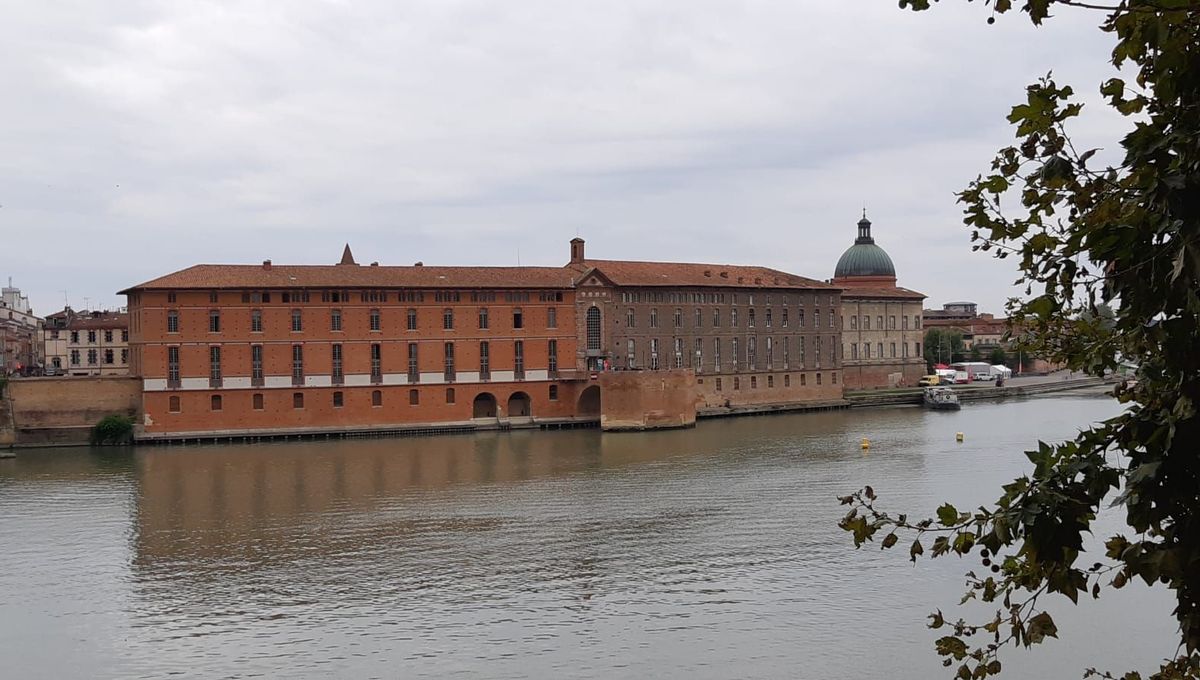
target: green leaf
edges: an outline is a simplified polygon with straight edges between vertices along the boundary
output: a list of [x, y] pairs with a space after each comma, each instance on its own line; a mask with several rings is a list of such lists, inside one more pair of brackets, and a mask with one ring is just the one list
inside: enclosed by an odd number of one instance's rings
[[940, 524], [944, 526], [952, 526], [958, 523], [958, 511], [953, 505], [946, 503], [937, 509], [937, 517]]

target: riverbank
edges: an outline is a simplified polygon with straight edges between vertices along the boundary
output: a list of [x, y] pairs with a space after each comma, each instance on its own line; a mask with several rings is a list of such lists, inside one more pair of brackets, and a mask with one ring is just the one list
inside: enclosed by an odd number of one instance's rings
[[[990, 400], [1028, 396], [1100, 387], [1111, 384], [1103, 379], [1095, 377], [1066, 378], [1033, 382], [1025, 384], [1010, 384], [1002, 387], [988, 386], [957, 386], [953, 389], [961, 401]], [[854, 392], [846, 394], [845, 399], [851, 407], [857, 408], [900, 405], [921, 405], [923, 397], [923, 387], [871, 392]]]

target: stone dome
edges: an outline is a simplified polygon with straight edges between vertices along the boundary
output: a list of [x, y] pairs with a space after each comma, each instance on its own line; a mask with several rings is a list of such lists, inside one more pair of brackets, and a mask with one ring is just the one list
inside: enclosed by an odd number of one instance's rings
[[891, 259], [883, 249], [875, 244], [870, 232], [871, 223], [865, 216], [858, 222], [859, 234], [853, 245], [843, 253], [837, 263], [834, 278], [869, 276], [884, 277], [896, 277], [895, 268]]

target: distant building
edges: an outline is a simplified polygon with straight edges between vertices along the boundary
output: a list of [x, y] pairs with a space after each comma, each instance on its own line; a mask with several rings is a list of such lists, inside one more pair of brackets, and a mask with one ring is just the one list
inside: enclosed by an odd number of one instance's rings
[[67, 327], [72, 320], [79, 314], [68, 306], [61, 311], [50, 314], [45, 318], [41, 332], [41, 339], [43, 363], [43, 371], [48, 374], [62, 375], [66, 373], [69, 362], [69, 347]]
[[865, 389], [916, 385], [925, 370], [922, 354], [923, 331], [922, 308], [925, 295], [898, 286], [894, 264], [888, 254], [876, 244], [871, 232], [871, 222], [864, 216], [858, 223], [858, 234], [853, 245], [843, 253], [836, 266], [832, 285], [842, 288], [842, 362], [846, 389]]
[[991, 313], [978, 313], [977, 304], [972, 302], [951, 302], [944, 304], [941, 310], [926, 309], [923, 313], [926, 327], [951, 329], [959, 332], [962, 337], [964, 350], [969, 350], [978, 345], [982, 351], [997, 347], [1006, 347], [1010, 344], [1003, 337], [1009, 332], [1009, 324], [1006, 318], [995, 318]]
[[66, 337], [66, 370], [69, 375], [77, 376], [92, 375], [125, 375], [129, 373], [130, 358], [129, 341], [129, 313], [102, 310], [77, 314], [68, 322], [62, 332]]
[[41, 363], [40, 333], [41, 319], [35, 316], [29, 303], [28, 297], [22, 294], [19, 288], [13, 287], [11, 277], [7, 286], [0, 289], [0, 375], [27, 374], [35, 372]]

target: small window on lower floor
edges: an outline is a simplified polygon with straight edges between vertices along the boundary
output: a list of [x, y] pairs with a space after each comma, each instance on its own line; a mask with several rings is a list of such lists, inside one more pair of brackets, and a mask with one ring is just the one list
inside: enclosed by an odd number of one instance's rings
[[806, 386], [806, 374], [801, 374], [800, 377], [800, 385], [802, 386]]
[[816, 385], [821, 385], [822, 383], [822, 374], [817, 372], [816, 377]]
[[784, 377], [784, 387], [790, 387], [790, 374], [785, 374]]
[[255, 410], [264, 410], [264, 399], [263, 394], [259, 393], [255, 393], [252, 397], [252, 408]]
[[382, 406], [382, 392], [379, 390], [373, 390], [371, 398], [372, 406]]
[[456, 396], [454, 388], [446, 388], [446, 404], [454, 404]]
[[335, 391], [332, 396], [333, 406], [335, 408], [340, 408], [344, 406], [344, 393], [340, 391]]
[[181, 402], [180, 397], [176, 396], [169, 397], [169, 412], [175, 413], [179, 413], [181, 410]]
[[549, 400], [558, 400], [558, 385], [549, 385]]
[[734, 377], [733, 381], [733, 389], [736, 390], [740, 390], [740, 378], [738, 377]]
[[303, 393], [299, 392], [295, 392], [293, 395], [293, 409], [300, 409], [304, 408], [304, 397]]
[[772, 375], [768, 375], [767, 378], [767, 384], [768, 388], [773, 388], [774, 386], [774, 376]]
[[211, 395], [211, 411], [222, 411], [222, 395]]
[[716, 378], [715, 381], [715, 391], [719, 392], [722, 391], [722, 379], [720, 378]]
[[755, 376], [751, 376], [750, 381], [750, 388], [752, 389], [756, 389], [757, 387], [757, 377]]
[[832, 372], [831, 383], [833, 384], [837, 384], [838, 382], [838, 377], [836, 372]]
[[419, 404], [419, 391], [416, 389], [409, 389], [409, 401], [410, 405], [415, 405]]

